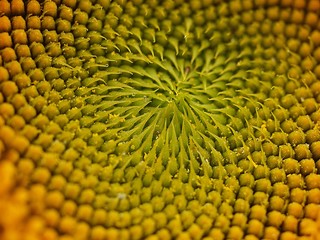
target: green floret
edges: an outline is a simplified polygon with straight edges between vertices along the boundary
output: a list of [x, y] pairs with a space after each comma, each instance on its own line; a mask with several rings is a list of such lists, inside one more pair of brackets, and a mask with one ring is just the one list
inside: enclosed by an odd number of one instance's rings
[[0, 221], [0, 238], [39, 239], [236, 239], [301, 239], [315, 237], [319, 232], [319, 190], [320, 142], [319, 121], [320, 33], [317, 28], [320, 6], [317, 0], [303, 1], [195, 0], [189, 1], [127, 0], [47, 0], [41, 3], [37, 1], [0, 0], [0, 174], [2, 178], [0, 196], [3, 215], [8, 217]]

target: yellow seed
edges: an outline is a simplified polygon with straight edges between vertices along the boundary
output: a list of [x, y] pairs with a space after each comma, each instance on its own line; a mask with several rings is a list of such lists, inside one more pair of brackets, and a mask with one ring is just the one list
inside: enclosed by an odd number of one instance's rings
[[51, 176], [50, 172], [45, 168], [36, 168], [32, 176], [33, 181], [34, 181], [38, 183], [46, 184], [49, 180]]
[[62, 216], [72, 216], [76, 213], [77, 207], [78, 207], [76, 203], [71, 200], [68, 200], [64, 201], [62, 206], [61, 207], [61, 212]]
[[6, 68], [2, 66], [0, 66], [0, 83], [8, 80], [9, 78], [9, 74]]
[[316, 13], [312, 12], [308, 12], [305, 18], [305, 22], [308, 26], [315, 27], [318, 23], [318, 15]]
[[62, 217], [60, 222], [59, 225], [59, 230], [64, 233], [72, 234], [74, 232], [76, 225], [76, 220], [74, 218], [67, 216], [63, 217]]
[[[109, 237], [116, 237], [114, 235], [110, 235], [110, 233], [106, 231], [106, 229], [101, 226], [94, 226], [91, 230], [90, 239], [95, 240], [99, 240], [106, 239], [107, 235]], [[109, 238], [111, 239], [113, 238]]]
[[58, 211], [54, 209], [51, 209], [47, 210], [43, 213], [44, 217], [45, 220], [47, 225], [51, 227], [56, 227], [60, 222], [60, 216]]
[[17, 58], [16, 54], [13, 48], [6, 48], [1, 51], [2, 60], [7, 63], [8, 62], [18, 59]]
[[279, 239], [280, 232], [279, 231], [277, 228], [270, 226], [265, 228], [264, 237], [262, 238], [273, 240]]
[[2, 181], [2, 183], [0, 189], [0, 196], [5, 196], [8, 192], [14, 186], [15, 182], [13, 181], [12, 180], [14, 175], [16, 171], [15, 168], [12, 163], [5, 161], [7, 162], [1, 162], [0, 165], [1, 166], [0, 168], [1, 176], [3, 176]]
[[317, 236], [317, 232], [318, 230], [317, 225], [315, 221], [307, 218], [305, 218], [301, 220], [299, 227], [299, 233], [305, 235]]
[[8, 0], [2, 0], [4, 1], [0, 1], [0, 15], [3, 15], [10, 16], [11, 12], [10, 6], [10, 2], [6, 1]]
[[52, 192], [48, 192], [46, 196], [46, 201], [45, 199], [47, 206], [48, 206], [52, 208], [60, 209], [64, 201], [64, 197], [62, 193], [59, 191], [50, 191]]
[[315, 188], [316, 189], [312, 189], [308, 191], [307, 196], [307, 201], [308, 203], [312, 203], [319, 204], [320, 202], [319, 195], [320, 197], [320, 190]]
[[312, 203], [307, 205], [306, 204], [305, 211], [305, 217], [308, 218], [315, 220], [317, 220], [318, 215], [320, 210], [319, 207], [319, 205]]
[[0, 49], [3, 49], [7, 47], [12, 47], [12, 40], [9, 34], [7, 33], [9, 32], [0, 32]]
[[8, 145], [12, 142], [15, 137], [15, 133], [12, 128], [11, 128], [7, 126], [1, 126], [0, 131], [0, 137], [3, 142], [7, 145]]
[[213, 228], [210, 232], [209, 236], [210, 236], [214, 239], [218, 240], [222, 240], [225, 239], [225, 235], [224, 234], [221, 230], [222, 229], [217, 228]]
[[63, 176], [59, 175], [55, 175], [51, 178], [49, 188], [53, 190], [57, 190], [61, 191], [64, 187], [66, 184], [66, 180]]
[[17, 45], [18, 44], [28, 44], [28, 39], [27, 34], [24, 29], [17, 29], [12, 31], [12, 36], [11, 34], [13, 42], [13, 43]]
[[0, 115], [6, 120], [11, 119], [13, 116], [15, 112], [15, 110], [13, 106], [14, 105], [12, 105], [8, 103], [4, 103], [0, 104]]
[[24, 2], [21, 0], [12, 0], [11, 5], [11, 13], [14, 15], [24, 15], [25, 11], [25, 9]]
[[6, 64], [6, 68], [7, 68], [10, 75], [12, 77], [20, 73], [22, 73], [22, 71], [21, 66], [19, 62], [14, 60], [15, 61], [12, 61]]
[[92, 215], [93, 209], [90, 205], [80, 205], [78, 208], [77, 215], [76, 213], [77, 219], [83, 220], [81, 221], [86, 221], [86, 222], [90, 220]]
[[29, 146], [30, 142], [29, 141], [26, 137], [22, 136], [17, 136], [12, 140], [14, 141], [10, 144], [12, 148], [16, 150], [20, 153], [25, 153], [25, 152]]
[[41, 7], [39, 2], [35, 0], [32, 0], [28, 2], [27, 5], [27, 13], [29, 14], [36, 15], [40, 15], [41, 11]]
[[277, 228], [279, 228], [281, 225], [285, 217], [284, 215], [277, 211], [271, 211], [270, 213], [269, 211], [267, 218], [268, 218], [268, 222], [267, 220], [269, 226], [273, 226]]

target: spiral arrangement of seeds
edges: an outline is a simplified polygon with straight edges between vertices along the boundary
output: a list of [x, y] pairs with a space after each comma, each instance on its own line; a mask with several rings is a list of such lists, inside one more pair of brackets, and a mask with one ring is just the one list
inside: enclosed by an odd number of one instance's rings
[[165, 240], [169, 239], [186, 240], [242, 240], [266, 239], [271, 240], [320, 240], [320, 0], [98, 0], [0, 0], [0, 240], [7, 240], [120, 240], [132, 239]]

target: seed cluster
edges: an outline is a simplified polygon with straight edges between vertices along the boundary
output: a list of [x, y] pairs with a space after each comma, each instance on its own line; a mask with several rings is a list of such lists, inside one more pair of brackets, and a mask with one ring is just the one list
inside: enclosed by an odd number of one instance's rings
[[320, 233], [320, 42], [320, 1], [278, 0], [163, 0], [48, 0], [42, 1], [0, 0], [0, 212], [0, 239], [44, 239], [48, 240], [89, 239], [95, 240], [134, 239], [162, 240], [171, 239], [240, 239], [315, 239]]

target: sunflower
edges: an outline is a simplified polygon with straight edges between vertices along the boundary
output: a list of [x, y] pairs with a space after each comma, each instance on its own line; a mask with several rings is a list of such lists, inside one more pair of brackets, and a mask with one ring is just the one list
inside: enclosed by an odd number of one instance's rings
[[163, 240], [172, 239], [182, 240], [301, 239], [320, 240], [320, 0], [52, 0], [0, 0], [0, 240], [118, 240], [133, 239]]

